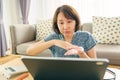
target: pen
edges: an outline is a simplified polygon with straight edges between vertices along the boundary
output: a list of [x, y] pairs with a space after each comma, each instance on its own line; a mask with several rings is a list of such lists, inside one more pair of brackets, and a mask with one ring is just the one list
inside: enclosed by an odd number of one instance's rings
[[23, 74], [19, 76], [16, 80], [22, 80], [29, 76], [29, 74], [27, 73], [23, 73]]

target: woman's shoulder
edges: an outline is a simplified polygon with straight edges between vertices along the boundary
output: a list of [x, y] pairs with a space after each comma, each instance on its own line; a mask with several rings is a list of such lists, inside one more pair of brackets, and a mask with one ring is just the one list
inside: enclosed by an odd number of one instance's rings
[[75, 34], [78, 36], [87, 36], [91, 35], [91, 33], [87, 31], [77, 31]]
[[51, 33], [44, 38], [45, 41], [48, 41], [54, 39], [58, 39], [59, 38], [58, 35], [59, 34], [57, 34], [53, 32], [54, 33]]
[[52, 34], [51, 32], [49, 36], [57, 36], [59, 35], [54, 32], [52, 32]]
[[58, 34], [54, 32], [50, 33], [47, 37], [51, 37], [51, 38], [55, 39], [59, 38], [60, 34]]

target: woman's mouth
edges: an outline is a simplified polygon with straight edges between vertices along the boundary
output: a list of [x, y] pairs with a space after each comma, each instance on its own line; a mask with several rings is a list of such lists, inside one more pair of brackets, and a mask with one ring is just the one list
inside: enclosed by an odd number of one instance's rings
[[65, 34], [70, 33], [70, 31], [64, 31]]

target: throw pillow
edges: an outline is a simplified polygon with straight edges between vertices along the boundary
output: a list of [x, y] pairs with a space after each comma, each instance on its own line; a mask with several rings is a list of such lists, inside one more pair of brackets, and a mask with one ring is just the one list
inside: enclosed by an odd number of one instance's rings
[[36, 41], [44, 39], [44, 38], [52, 32], [52, 20], [40, 20], [36, 25]]
[[93, 35], [98, 41], [98, 43], [113, 44], [120, 44], [120, 17], [108, 17], [110, 18], [104, 17], [97, 17], [93, 16]]

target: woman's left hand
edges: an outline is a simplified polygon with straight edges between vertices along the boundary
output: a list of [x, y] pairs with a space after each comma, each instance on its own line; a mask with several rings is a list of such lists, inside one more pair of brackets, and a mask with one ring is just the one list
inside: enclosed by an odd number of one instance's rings
[[81, 47], [73, 45], [74, 46], [70, 46], [66, 48], [67, 52], [63, 55], [67, 55], [65, 56], [70, 55], [78, 55], [84, 51], [83, 47]]

